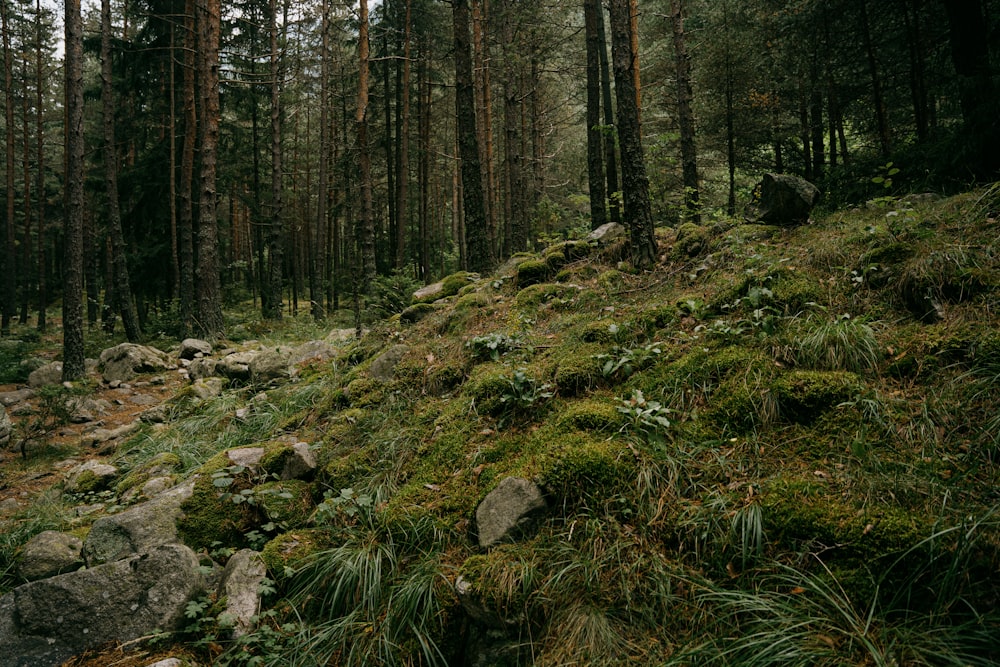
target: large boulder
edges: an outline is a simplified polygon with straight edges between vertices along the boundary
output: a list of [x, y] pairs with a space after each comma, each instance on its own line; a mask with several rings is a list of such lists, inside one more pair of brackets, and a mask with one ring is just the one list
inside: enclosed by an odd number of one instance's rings
[[41, 387], [61, 384], [62, 380], [62, 371], [63, 367], [61, 362], [51, 362], [40, 367], [30, 373], [28, 377], [28, 383], [30, 388], [37, 388]]
[[369, 372], [372, 378], [383, 382], [387, 382], [393, 379], [396, 366], [402, 359], [410, 349], [407, 345], [401, 344], [397, 344], [392, 346], [373, 361], [370, 367]]
[[186, 369], [188, 373], [189, 378], [194, 381], [211, 377], [216, 375], [219, 361], [211, 358], [198, 358], [190, 362]]
[[159, 546], [178, 542], [177, 522], [183, 514], [180, 506], [193, 494], [195, 479], [172, 488], [146, 502], [119, 513], [100, 518], [93, 525], [83, 544], [83, 554], [88, 566], [94, 566], [119, 560], [150, 550]]
[[175, 364], [166, 353], [154, 348], [130, 343], [123, 343], [114, 347], [106, 349], [100, 355], [99, 362], [105, 382], [125, 382], [134, 378], [137, 374], [146, 373], [153, 373], [176, 368]]
[[19, 575], [28, 582], [54, 576], [77, 569], [84, 564], [81, 553], [83, 543], [81, 539], [71, 534], [54, 531], [44, 531], [30, 539], [23, 547], [18, 568]]
[[269, 348], [258, 353], [254, 356], [249, 365], [251, 378], [255, 383], [262, 384], [274, 381], [285, 380], [291, 377], [296, 373], [292, 365], [292, 349], [283, 346], [273, 349]]
[[175, 630], [182, 620], [187, 603], [205, 588], [197, 556], [184, 545], [164, 545], [144, 554], [98, 567], [77, 571], [22, 585], [0, 599], [0, 667], [43, 667], [54, 666], [83, 651], [112, 641], [125, 642], [159, 631]]
[[9, 445], [13, 429], [12, 423], [5, 409], [1, 403], [0, 405], [0, 448], [3, 448]]
[[111, 465], [103, 463], [97, 460], [87, 460], [68, 471], [64, 486], [64, 490], [68, 493], [84, 493], [100, 491], [108, 487], [118, 474], [118, 469]]
[[238, 381], [249, 381], [251, 378], [251, 364], [259, 353], [251, 351], [237, 352], [228, 355], [220, 359], [215, 365], [214, 374]]
[[187, 338], [182, 341], [180, 345], [178, 354], [181, 359], [194, 359], [200, 356], [206, 356], [212, 354], [212, 345], [207, 341], [199, 339]]
[[793, 175], [768, 173], [764, 176], [760, 186], [760, 200], [757, 221], [763, 223], [784, 226], [792, 226], [806, 223], [812, 209], [820, 199], [820, 192], [816, 186], [801, 178]]
[[501, 481], [498, 486], [485, 497], [476, 510], [476, 522], [480, 547], [487, 548], [501, 542], [515, 540], [528, 532], [534, 527], [539, 514], [546, 510], [547, 505], [541, 490], [535, 483], [522, 478], [508, 477]]
[[586, 240], [602, 245], [606, 245], [626, 235], [626, 228], [621, 224], [614, 222], [609, 222], [591, 231], [586, 238]]
[[258, 552], [248, 549], [242, 549], [234, 554], [227, 563], [218, 588], [219, 600], [225, 599], [225, 620], [232, 624], [233, 635], [237, 638], [252, 630], [254, 625], [254, 617], [260, 612], [261, 594], [261, 584], [267, 576], [267, 569]]

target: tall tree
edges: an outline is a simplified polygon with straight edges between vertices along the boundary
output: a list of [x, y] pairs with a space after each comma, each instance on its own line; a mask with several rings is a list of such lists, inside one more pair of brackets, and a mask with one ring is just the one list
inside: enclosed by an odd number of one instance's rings
[[45, 77], [44, 73], [43, 18], [41, 0], [36, 0], [35, 49], [36, 89], [36, 156], [37, 184], [36, 189], [38, 200], [37, 225], [38, 247], [38, 310], [37, 329], [43, 333], [47, 328], [47, 287], [46, 212], [45, 170], [43, 94]]
[[675, 59], [678, 119], [681, 143], [683, 182], [685, 190], [684, 198], [686, 217], [693, 222], [700, 222], [700, 189], [695, 138], [695, 126], [692, 102], [692, 82], [690, 60], [688, 55], [681, 0], [671, 0], [671, 20]]
[[492, 268], [493, 262], [486, 224], [479, 143], [477, 129], [472, 63], [472, 54], [470, 32], [470, 14], [468, 0], [454, 0], [452, 5], [453, 13], [457, 129], [461, 167], [465, 238], [467, 250], [467, 267], [469, 271], [485, 273]]
[[0, 32], [2, 36], [3, 61], [5, 88], [4, 98], [5, 116], [5, 187], [6, 193], [5, 246], [3, 268], [3, 283], [2, 314], [0, 318], [0, 335], [9, 335], [11, 320], [16, 309], [16, 255], [15, 228], [15, 180], [14, 176], [15, 162], [14, 91], [13, 84], [11, 40], [8, 4], [6, 0], [0, 0]]
[[101, 0], [101, 58], [103, 151], [105, 166], [105, 181], [108, 211], [108, 226], [110, 237], [114, 284], [114, 296], [127, 338], [131, 342], [137, 342], [141, 335], [132, 296], [131, 283], [127, 263], [125, 242], [122, 228], [119, 201], [117, 165], [118, 160], [115, 137], [115, 118], [112, 77], [111, 32], [112, 28], [110, 0]]
[[412, 0], [405, 0], [403, 47], [402, 78], [400, 86], [399, 130], [397, 136], [399, 147], [397, 154], [397, 176], [395, 198], [397, 229], [394, 266], [402, 270], [406, 260], [406, 243], [409, 227], [408, 202], [409, 168], [409, 145], [411, 97], [410, 92], [411, 70], [411, 44]]
[[63, 283], [63, 381], [74, 381], [85, 375], [83, 319], [83, 265], [84, 166], [83, 105], [83, 27], [80, 0], [65, 0], [65, 60], [64, 64], [66, 124], [65, 195]]
[[271, 212], [268, 237], [267, 241], [269, 266], [267, 283], [261, 299], [263, 317], [270, 319], [280, 319], [282, 314], [283, 268], [283, 218], [284, 214], [283, 197], [283, 172], [282, 161], [283, 157], [282, 134], [283, 117], [282, 110], [282, 86], [284, 74], [281, 55], [279, 51], [278, 6], [276, 0], [269, 0], [270, 71], [271, 107], [270, 111], [271, 131]]
[[309, 273], [311, 308], [313, 317], [318, 321], [325, 319], [326, 311], [324, 306], [327, 251], [328, 208], [330, 184], [330, 135], [331, 131], [330, 56], [330, 9], [329, 0], [322, 0], [321, 6], [320, 45], [320, 121], [318, 168], [318, 190], [314, 242], [311, 246], [312, 259]]
[[360, 243], [360, 275], [362, 288], [366, 292], [370, 289], [376, 276], [375, 229], [371, 167], [371, 154], [368, 140], [369, 118], [369, 72], [370, 66], [369, 19], [368, 0], [360, 0], [358, 58], [359, 68], [356, 125], [361, 195], [361, 213], [357, 237]]
[[617, 151], [615, 137], [611, 131], [615, 127], [614, 110], [612, 105], [611, 78], [608, 57], [608, 44], [606, 34], [603, 8], [598, 4], [599, 10], [596, 15], [598, 38], [598, 52], [600, 64], [601, 94], [605, 129], [603, 133], [605, 150], [605, 168], [607, 179], [607, 190], [609, 217], [612, 222], [621, 222]]
[[587, 91], [587, 108], [586, 112], [588, 181], [589, 186], [591, 221], [591, 228], [596, 229], [607, 222], [603, 142], [600, 121], [601, 84], [600, 75], [600, 57], [599, 50], [605, 46], [599, 41], [598, 26], [598, 15], [602, 10], [599, 0], [584, 0]]
[[219, 270], [217, 215], [217, 155], [219, 131], [219, 80], [220, 0], [197, 0], [199, 12], [197, 16], [199, 40], [198, 63], [202, 116], [199, 126], [200, 143], [200, 183], [198, 229], [198, 259], [196, 269], [197, 301], [197, 325], [202, 335], [211, 338], [220, 337], [224, 331]]
[[640, 269], [650, 268], [657, 260], [657, 251], [649, 193], [649, 183], [646, 171], [642, 142], [635, 69], [637, 61], [631, 36], [630, 0], [610, 0], [610, 23], [612, 38], [612, 59], [616, 88], [618, 129], [622, 166], [622, 185], [625, 218], [630, 234], [630, 251], [633, 264]]
[[184, 35], [182, 82], [183, 132], [181, 154], [178, 230], [180, 289], [179, 297], [181, 322], [185, 335], [190, 334], [194, 329], [195, 304], [194, 217], [194, 194], [195, 188], [194, 171], [198, 129], [197, 124], [196, 94], [197, 54], [198, 43], [195, 0], [185, 0], [183, 21]]

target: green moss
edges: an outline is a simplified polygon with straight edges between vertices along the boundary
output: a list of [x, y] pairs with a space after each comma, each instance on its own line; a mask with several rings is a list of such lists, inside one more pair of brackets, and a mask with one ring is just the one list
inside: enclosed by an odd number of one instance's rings
[[771, 386], [777, 400], [781, 416], [791, 421], [806, 424], [813, 422], [821, 413], [858, 396], [865, 388], [857, 374], [841, 371], [791, 371], [780, 376]]
[[312, 497], [310, 484], [300, 480], [270, 481], [253, 488], [254, 495], [269, 521], [292, 528], [302, 527], [308, 520], [315, 507], [315, 503]]
[[633, 456], [620, 440], [597, 439], [584, 433], [570, 432], [552, 440], [547, 440], [541, 448], [545, 451], [541, 464], [540, 480], [546, 491], [557, 498], [557, 502], [584, 503], [590, 500], [607, 500], [633, 485], [636, 470]]
[[504, 405], [501, 399], [510, 389], [509, 377], [512, 371], [508, 368], [497, 363], [481, 364], [475, 368], [470, 378], [463, 387], [463, 394], [472, 398], [475, 410], [482, 414], [498, 415], [504, 410]]
[[570, 397], [584, 393], [599, 385], [603, 380], [602, 368], [604, 361], [596, 356], [606, 352], [605, 348], [597, 344], [582, 344], [570, 343], [551, 350], [548, 356], [549, 377], [553, 380], [561, 396]]
[[428, 371], [426, 378], [426, 387], [429, 393], [433, 395], [440, 395], [452, 391], [463, 383], [465, 379], [465, 372], [463, 366], [456, 364], [446, 364], [432, 367]]
[[416, 303], [403, 310], [400, 314], [400, 321], [409, 324], [413, 324], [418, 322], [437, 310], [431, 303]]
[[602, 320], [594, 321], [589, 317], [587, 322], [577, 330], [577, 336], [583, 343], [600, 343], [607, 344], [618, 342], [622, 331], [621, 327], [609, 320]]
[[185, 544], [196, 550], [203, 549], [208, 550], [219, 544], [224, 546], [241, 547], [245, 545], [245, 534], [258, 524], [259, 516], [255, 508], [248, 503], [237, 504], [230, 498], [223, 497], [223, 493], [238, 494], [243, 490], [252, 488], [254, 475], [250, 473], [238, 475], [229, 487], [222, 489], [214, 485], [212, 475], [232, 466], [226, 452], [219, 452], [199, 468], [192, 495], [182, 505], [183, 516], [178, 522], [178, 535]]
[[346, 455], [336, 457], [331, 459], [322, 466], [320, 480], [326, 487], [337, 490], [347, 488], [352, 488], [362, 479], [370, 475], [372, 471], [366, 455], [363, 451], [355, 450]]
[[485, 293], [474, 290], [459, 297], [455, 304], [454, 309], [457, 311], [470, 311], [487, 306], [492, 305], [492, 299]]
[[287, 579], [288, 575], [309, 562], [315, 555], [333, 546], [328, 531], [312, 529], [297, 529], [282, 534], [269, 541], [261, 551], [261, 558], [272, 577], [278, 582]]
[[442, 282], [442, 291], [436, 298], [444, 298], [456, 295], [473, 280], [477, 278], [476, 274], [460, 271], [446, 277]]
[[151, 478], [168, 475], [178, 470], [182, 464], [180, 457], [171, 452], [161, 452], [132, 470], [121, 479], [116, 486], [116, 493], [120, 495], [134, 488], [141, 486]]
[[378, 406], [385, 400], [385, 384], [379, 381], [371, 378], [357, 378], [348, 384], [345, 390], [352, 406], [356, 408], [364, 408]]
[[625, 285], [623, 274], [620, 271], [611, 269], [601, 273], [597, 278], [597, 284], [606, 291], [614, 292], [623, 289]]
[[584, 399], [571, 402], [555, 416], [556, 423], [563, 428], [601, 433], [612, 433], [618, 431], [624, 423], [624, 417], [610, 400]]
[[557, 299], [566, 299], [577, 295], [579, 290], [573, 286], [546, 283], [532, 285], [521, 290], [515, 298], [515, 307], [523, 311], [535, 311], [542, 303]]
[[552, 270], [548, 263], [544, 259], [538, 260], [528, 260], [521, 262], [517, 267], [516, 272], [517, 286], [523, 289], [529, 286], [545, 282], [551, 274]]
[[819, 302], [824, 298], [824, 291], [820, 284], [805, 272], [787, 267], [780, 267], [761, 274], [752, 274], [737, 282], [733, 286], [718, 293], [711, 303], [711, 309], [716, 312], [731, 312], [735, 309], [747, 310], [766, 306], [784, 316], [793, 316], [809, 308], [811, 304]]
[[76, 478], [76, 487], [75, 492], [82, 494], [100, 491], [107, 487], [110, 481], [108, 477], [96, 475], [92, 470], [85, 470], [80, 472]]
[[672, 253], [673, 259], [682, 259], [695, 257], [707, 251], [711, 236], [709, 230], [702, 226], [690, 222], [682, 224], [677, 230], [676, 237]]

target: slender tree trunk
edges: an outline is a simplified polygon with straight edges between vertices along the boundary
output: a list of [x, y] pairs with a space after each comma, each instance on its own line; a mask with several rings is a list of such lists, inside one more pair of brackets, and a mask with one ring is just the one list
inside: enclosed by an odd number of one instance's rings
[[605, 165], [607, 180], [607, 190], [609, 217], [612, 222], [621, 222], [621, 199], [619, 191], [618, 164], [616, 149], [615, 116], [612, 103], [611, 80], [603, 7], [598, 6], [597, 16], [598, 52], [600, 62], [602, 101], [605, 129], [603, 133], [605, 152]]
[[882, 89], [882, 82], [875, 50], [875, 46], [872, 38], [868, 10], [868, 0], [860, 0], [860, 11], [863, 43], [867, 57], [871, 82], [876, 123], [882, 156], [889, 156], [891, 144], [885, 98]]
[[270, 0], [269, 5], [270, 69], [271, 106], [270, 110], [271, 132], [271, 213], [267, 245], [269, 265], [267, 288], [268, 298], [261, 301], [264, 305], [262, 316], [268, 319], [281, 319], [282, 312], [283, 268], [283, 218], [284, 212], [282, 166], [283, 153], [282, 144], [282, 127], [283, 123], [281, 102], [283, 70], [279, 50], [279, 38], [277, 22], [277, 0]]
[[633, 69], [636, 62], [632, 49], [630, 30], [631, 19], [628, 0], [610, 0], [610, 19], [618, 115], [619, 142], [621, 146], [622, 164], [622, 188], [624, 197], [625, 219], [630, 232], [630, 247], [632, 262], [637, 268], [644, 269], [652, 267], [658, 258], [649, 195], [649, 187], [644, 160], [639, 111], [636, 105], [637, 95], [634, 84], [635, 78]]
[[587, 157], [591, 220], [591, 228], [595, 229], [607, 223], [604, 159], [600, 122], [600, 104], [601, 100], [600, 77], [600, 59], [599, 50], [605, 46], [599, 41], [598, 28], [598, 15], [602, 10], [599, 0], [584, 0], [587, 90], [587, 108], [586, 112], [587, 134]]
[[454, 0], [453, 5], [457, 129], [461, 164], [465, 238], [468, 256], [467, 261], [468, 270], [485, 274], [492, 268], [493, 262], [486, 226], [479, 144], [477, 130], [470, 36], [470, 17], [468, 0]]
[[175, 44], [175, 30], [174, 25], [171, 21], [170, 29], [169, 98], [168, 125], [169, 159], [168, 191], [171, 240], [171, 297], [179, 300], [181, 287], [178, 228], [177, 193], [176, 125]]
[[196, 269], [198, 326], [202, 335], [212, 339], [223, 335], [224, 325], [221, 304], [218, 252], [216, 171], [219, 128], [219, 50], [220, 28], [220, 0], [198, 0], [200, 12], [198, 16], [199, 30], [199, 68], [203, 115], [200, 125], [200, 181], [198, 243], [198, 260]]
[[83, 236], [84, 137], [83, 132], [83, 33], [80, 0], [65, 0], [65, 60], [66, 158], [65, 191], [63, 293], [63, 381], [72, 381], [81, 378], [85, 373], [83, 317], [83, 258], [82, 254]]
[[322, 0], [321, 11], [320, 94], [320, 117], [317, 207], [314, 240], [310, 251], [312, 255], [310, 263], [310, 295], [312, 316], [317, 321], [325, 320], [326, 313], [324, 305], [324, 280], [326, 269], [327, 255], [326, 251], [327, 241], [326, 235], [328, 223], [330, 134], [330, 52], [329, 41], [330, 22], [329, 15], [330, 9], [329, 0]]
[[504, 237], [504, 255], [510, 255], [527, 250], [530, 229], [527, 209], [528, 195], [525, 174], [522, 111], [523, 97], [521, 63], [523, 43], [515, 37], [516, 4], [508, 1], [503, 10], [502, 41], [505, 67], [503, 71], [504, 119], [505, 211], [506, 227]]
[[429, 58], [427, 40], [424, 40], [417, 73], [418, 105], [418, 124], [419, 146], [418, 177], [419, 199], [418, 224], [419, 230], [419, 249], [418, 272], [420, 280], [426, 284], [430, 280], [430, 195], [431, 165], [430, 154], [431, 84], [428, 74], [428, 62]]
[[735, 177], [736, 167], [735, 104], [735, 79], [731, 35], [731, 23], [729, 11], [730, 7], [729, 0], [724, 0], [723, 10], [726, 33], [724, 49], [725, 85], [725, 103], [728, 185], [727, 210], [728, 215], [732, 216], [736, 215], [736, 181]]
[[101, 261], [98, 252], [103, 243], [103, 238], [98, 238], [98, 232], [93, 215], [93, 208], [90, 200], [85, 194], [85, 204], [83, 230], [83, 253], [86, 302], [86, 309], [88, 329], [92, 329], [96, 326], [100, 313], [100, 265]]
[[691, 70], [684, 29], [681, 0], [671, 0], [671, 16], [677, 85], [678, 119], [681, 143], [683, 181], [685, 189], [684, 197], [686, 217], [693, 222], [700, 222], [699, 187], [699, 180], [695, 139], [695, 125], [692, 104]]
[[101, 51], [102, 105], [106, 196], [108, 200], [108, 224], [111, 246], [111, 257], [113, 266], [114, 292], [117, 309], [120, 314], [127, 339], [131, 342], [139, 341], [141, 334], [132, 297], [130, 278], [127, 265], [126, 249], [121, 223], [117, 177], [117, 161], [112, 74], [111, 41], [111, 15], [110, 0], [101, 0]]
[[15, 164], [14, 92], [12, 73], [12, 57], [10, 27], [8, 17], [8, 5], [6, 0], [0, 0], [0, 30], [2, 37], [5, 90], [4, 96], [5, 116], [5, 188], [6, 192], [5, 245], [3, 267], [3, 292], [2, 315], [0, 315], [0, 335], [6, 336], [10, 334], [11, 320], [16, 310], [16, 277], [18, 273], [16, 265], [15, 204], [14, 174]]
[[375, 258], [375, 238], [370, 149], [368, 144], [369, 70], [369, 17], [367, 0], [360, 0], [359, 33], [359, 76], [357, 109], [356, 116], [358, 155], [360, 171], [361, 205], [361, 215], [359, 223], [358, 238], [360, 245], [360, 268], [361, 286], [355, 290], [367, 293], [374, 281], [376, 275]]
[[903, 10], [904, 25], [906, 29], [908, 49], [910, 60], [909, 75], [915, 127], [918, 141], [924, 141], [928, 138], [929, 128], [927, 109], [926, 67], [925, 48], [921, 23], [922, 0], [905, 0]]
[[29, 74], [30, 66], [27, 47], [27, 24], [23, 24], [25, 31], [22, 35], [22, 73], [20, 83], [23, 89], [21, 114], [22, 124], [22, 169], [24, 189], [23, 194], [23, 232], [21, 268], [19, 272], [20, 280], [20, 307], [19, 324], [24, 325], [28, 324], [32, 283], [32, 238], [31, 229], [32, 217], [31, 168], [32, 148], [29, 129], [30, 125], [29, 94], [30, 87]]
[[36, 79], [36, 117], [37, 127], [36, 131], [37, 175], [38, 210], [37, 217], [38, 243], [38, 313], [37, 328], [39, 332], [45, 332], [47, 328], [47, 266], [45, 206], [46, 202], [44, 137], [43, 92], [45, 80], [44, 69], [45, 58], [42, 43], [42, 17], [41, 0], [36, 0], [35, 53]]
[[[382, 61], [381, 65], [383, 88], [383, 103], [384, 137], [382, 144], [385, 155], [387, 204], [386, 209], [388, 221], [389, 266], [395, 267], [396, 254], [399, 232], [395, 200], [399, 167], [398, 158], [398, 145], [401, 139], [398, 132], [400, 108], [398, 100], [401, 84], [401, 67], [398, 59], [399, 53], [399, 39], [395, 44], [395, 51], [390, 50], [389, 31], [388, 27], [382, 31]], [[393, 18], [387, 20], [393, 23], [398, 19], [398, 9], [396, 1], [385, 5], [385, 13]], [[393, 96], [396, 96], [395, 119], [393, 112]], [[395, 88], [391, 87], [390, 79], [394, 79]], [[396, 129], [395, 137], [393, 137], [394, 120]], [[394, 73], [394, 77], [389, 76]]]
[[178, 229], [180, 282], [180, 314], [184, 335], [190, 335], [194, 329], [194, 281], [195, 277], [194, 224], [194, 170], [196, 142], [198, 130], [196, 104], [196, 67], [197, 37], [195, 0], [185, 0], [184, 29], [183, 88], [182, 95], [184, 134], [182, 140]]
[[395, 252], [395, 267], [402, 269], [406, 264], [406, 251], [410, 225], [408, 210], [409, 158], [411, 63], [411, 38], [412, 4], [411, 0], [405, 0], [403, 56], [400, 120], [398, 135], [399, 149], [397, 153], [398, 169], [395, 207], [398, 230]]
[[479, 139], [485, 220], [491, 254], [495, 254], [497, 247], [497, 218], [494, 203], [495, 181], [493, 147], [492, 112], [489, 47], [485, 38], [489, 18], [487, 0], [472, 0], [473, 53], [474, 57], [474, 82], [476, 94], [477, 128]]

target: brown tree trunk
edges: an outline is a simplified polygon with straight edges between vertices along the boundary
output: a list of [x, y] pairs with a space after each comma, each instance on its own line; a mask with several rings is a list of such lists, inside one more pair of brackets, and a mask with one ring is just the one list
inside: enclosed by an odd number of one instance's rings
[[421, 281], [427, 283], [431, 276], [430, 257], [430, 187], [431, 173], [430, 144], [432, 85], [428, 75], [429, 46], [428, 40], [424, 40], [417, 73], [419, 97], [418, 112], [418, 130], [420, 151], [418, 165], [419, 208], [418, 210], [419, 246], [418, 274]]
[[671, 19], [675, 58], [678, 110], [678, 119], [681, 146], [683, 182], [685, 189], [684, 197], [686, 217], [693, 222], [700, 223], [699, 180], [695, 139], [695, 124], [692, 106], [692, 91], [690, 59], [687, 50], [686, 37], [683, 25], [682, 4], [681, 0], [671, 0]]
[[368, 142], [369, 72], [369, 17], [367, 0], [360, 0], [359, 31], [359, 73], [358, 96], [356, 118], [361, 197], [361, 214], [358, 233], [360, 245], [360, 270], [361, 286], [358, 291], [369, 291], [376, 276], [374, 216], [372, 193], [371, 158]]
[[83, 226], [84, 204], [83, 198], [84, 172], [83, 99], [83, 31], [80, 0], [65, 0], [65, 64], [66, 153], [63, 286], [63, 381], [74, 381], [84, 376], [85, 370], [82, 293], [83, 289]]
[[271, 133], [271, 212], [267, 244], [269, 267], [268, 266], [267, 299], [262, 298], [262, 316], [267, 319], [280, 319], [282, 314], [283, 266], [283, 218], [284, 212], [282, 166], [283, 153], [282, 146], [282, 127], [283, 123], [281, 102], [283, 70], [278, 49], [277, 0], [269, 0], [270, 74], [271, 107], [270, 111]]
[[45, 207], [46, 199], [45, 187], [44, 120], [43, 108], [44, 70], [44, 52], [42, 44], [42, 17], [41, 0], [36, 0], [35, 60], [36, 74], [36, 136], [38, 211], [37, 215], [38, 245], [38, 312], [37, 329], [43, 333], [47, 328], [47, 267]]
[[651, 268], [658, 258], [649, 195], [649, 186], [645, 168], [635, 81], [634, 67], [635, 63], [630, 32], [631, 19], [628, 0], [610, 0], [610, 21], [612, 37], [612, 59], [615, 78], [618, 109], [618, 130], [622, 159], [622, 187], [624, 198], [625, 219], [630, 232], [630, 247], [632, 262], [639, 269]]
[[27, 93], [30, 88], [29, 75], [30, 66], [27, 47], [26, 31], [21, 39], [25, 43], [22, 52], [22, 74], [20, 84], [23, 89], [21, 114], [22, 126], [22, 169], [24, 189], [23, 194], [23, 232], [21, 268], [19, 272], [21, 286], [19, 324], [24, 325], [28, 324], [32, 283], [32, 253], [33, 247], [31, 229], [33, 211], [32, 206], [31, 181], [31, 165], [32, 149], [29, 130], [30, 122], [29, 96]]
[[467, 250], [467, 267], [469, 271], [485, 273], [492, 268], [493, 262], [486, 226], [479, 144], [477, 130], [470, 36], [470, 16], [468, 0], [454, 0], [453, 5], [457, 130], [461, 163], [464, 221], [464, 234]]
[[522, 112], [523, 97], [521, 64], [523, 41], [516, 41], [514, 24], [516, 5], [508, 1], [503, 12], [504, 22], [501, 31], [505, 66], [503, 71], [504, 119], [505, 211], [506, 227], [504, 237], [504, 255], [510, 255], [527, 250], [529, 233], [528, 198], [525, 170]]
[[117, 180], [117, 153], [116, 149], [111, 50], [111, 17], [110, 0], [101, 0], [101, 33], [102, 125], [103, 129], [106, 195], [108, 200], [108, 226], [111, 245], [111, 259], [113, 267], [115, 305], [121, 317], [127, 339], [131, 342], [139, 341], [141, 334], [131, 291], [124, 236], [122, 231]]
[[600, 122], [601, 83], [600, 78], [600, 59], [599, 50], [605, 46], [599, 41], [598, 28], [598, 15], [602, 10], [599, 0], [584, 0], [587, 91], [587, 108], [586, 112], [587, 134], [587, 156], [591, 222], [591, 229], [596, 229], [607, 222], [603, 143]]
[[400, 119], [398, 137], [396, 199], [395, 204], [397, 225], [398, 229], [395, 252], [395, 266], [401, 270], [406, 265], [406, 241], [410, 227], [407, 201], [408, 197], [409, 173], [410, 93], [411, 65], [411, 27], [412, 13], [411, 0], [406, 0], [404, 26], [403, 61], [402, 74]]
[[185, 335], [191, 334], [194, 329], [195, 302], [194, 297], [195, 264], [194, 243], [194, 169], [196, 142], [198, 130], [196, 104], [196, 69], [197, 37], [195, 0], [185, 0], [184, 28], [183, 87], [182, 98], [184, 129], [182, 143], [179, 200], [180, 204], [178, 223], [180, 286], [179, 298], [182, 328]]
[[0, 31], [2, 35], [3, 59], [5, 90], [4, 96], [5, 116], [5, 188], [6, 192], [5, 245], [3, 260], [3, 295], [0, 319], [0, 335], [6, 336], [10, 334], [11, 320], [16, 310], [16, 277], [18, 273], [16, 261], [15, 218], [15, 195], [14, 182], [15, 156], [14, 95], [12, 72], [12, 57], [10, 27], [8, 17], [8, 3], [4, 0], [0, 0]]
[[170, 28], [169, 96], [168, 126], [169, 158], [168, 190], [171, 242], [171, 295], [173, 299], [179, 299], [181, 287], [178, 228], [177, 194], [176, 123], [175, 59], [176, 55], [175, 34], [175, 28], [172, 22]]
[[884, 157], [889, 155], [891, 145], [890, 132], [884, 95], [882, 89], [882, 81], [879, 69], [873, 41], [868, 13], [868, 0], [860, 0], [860, 11], [862, 26], [862, 36], [869, 67], [876, 124], [881, 151]]
[[492, 119], [492, 105], [489, 48], [485, 38], [489, 17], [487, 0], [472, 0], [472, 13], [474, 68], [474, 80], [476, 96], [477, 121], [483, 186], [484, 214], [491, 253], [495, 254], [497, 246], [497, 216], [494, 204], [495, 182]]
[[222, 316], [218, 253], [218, 239], [216, 205], [217, 192], [216, 186], [217, 151], [219, 131], [219, 51], [220, 29], [220, 0], [198, 0], [199, 69], [203, 116], [200, 126], [200, 183], [198, 237], [198, 259], [196, 270], [198, 327], [202, 335], [215, 339], [224, 333], [224, 321]]
[[311, 255], [309, 279], [310, 287], [311, 311], [313, 318], [318, 321], [324, 320], [326, 315], [324, 304], [324, 278], [326, 274], [328, 209], [330, 183], [329, 172], [330, 129], [330, 58], [329, 35], [330, 29], [329, 0], [322, 0], [321, 9], [320, 94], [320, 117], [317, 210], [313, 244], [310, 250]]

